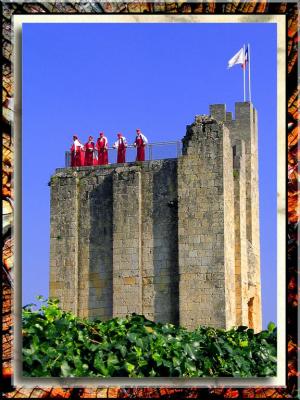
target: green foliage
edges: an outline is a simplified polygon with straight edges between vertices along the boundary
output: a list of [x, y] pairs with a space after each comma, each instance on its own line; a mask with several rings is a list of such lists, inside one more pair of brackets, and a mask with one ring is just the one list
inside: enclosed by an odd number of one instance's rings
[[31, 304], [23, 308], [23, 369], [25, 376], [44, 377], [73, 377], [88, 376], [111, 377], [162, 377], [166, 376], [177, 377], [251, 377], [276, 376], [276, 324], [270, 323], [267, 330], [254, 335], [253, 330], [243, 326], [228, 331], [205, 327], [199, 327], [190, 333], [186, 329], [169, 324], [155, 323], [140, 315], [134, 314], [125, 318], [115, 318], [105, 322], [99, 320], [93, 321], [78, 318], [68, 312], [62, 311], [58, 305], [58, 300], [46, 300], [40, 297], [43, 305], [36, 311]]
[[239, 176], [239, 170], [235, 169], [233, 171], [233, 176], [234, 178], [238, 178]]

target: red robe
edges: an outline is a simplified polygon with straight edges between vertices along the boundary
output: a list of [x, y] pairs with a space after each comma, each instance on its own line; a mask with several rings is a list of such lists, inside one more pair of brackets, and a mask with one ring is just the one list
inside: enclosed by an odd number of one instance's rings
[[83, 153], [81, 147], [82, 146], [76, 146], [76, 150], [74, 143], [71, 148], [71, 167], [78, 167], [84, 165], [83, 160]]
[[108, 152], [107, 148], [108, 146], [107, 139], [104, 137], [97, 139], [98, 157], [98, 165], [107, 165], [108, 163]]
[[117, 159], [117, 163], [125, 163], [126, 153], [126, 147], [123, 138], [119, 138], [121, 139], [118, 139], [118, 146]]
[[84, 165], [87, 166], [92, 166], [93, 164], [93, 159], [94, 149], [95, 147], [94, 142], [87, 142], [85, 145], [85, 156]]
[[135, 142], [137, 149], [137, 154], [136, 161], [145, 161], [145, 145], [143, 140], [141, 136], [139, 135], [138, 134], [135, 140]]

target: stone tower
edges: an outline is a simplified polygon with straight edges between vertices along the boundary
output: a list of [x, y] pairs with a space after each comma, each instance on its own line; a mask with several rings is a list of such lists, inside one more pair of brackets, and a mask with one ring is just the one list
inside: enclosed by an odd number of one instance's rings
[[211, 105], [210, 116], [196, 116], [194, 123], [188, 126], [183, 142], [182, 157], [171, 159], [101, 166], [57, 169], [51, 180], [51, 240], [50, 263], [50, 297], [59, 297], [62, 308], [82, 317], [109, 319], [116, 316], [125, 316], [133, 312], [142, 314], [155, 321], [176, 323], [193, 330], [199, 324], [229, 329], [236, 325], [246, 325], [261, 331], [261, 318], [258, 174], [257, 133], [257, 114], [250, 102], [236, 103], [235, 119], [227, 112], [224, 105]]
[[235, 120], [232, 119], [232, 113], [226, 111], [225, 105], [214, 105], [210, 106], [210, 112], [213, 117], [222, 122], [229, 129], [233, 152], [234, 179], [235, 225], [235, 242], [236, 296], [237, 324], [253, 326], [260, 330], [262, 325], [261, 302], [260, 254], [259, 205], [258, 160], [258, 127], [257, 112], [251, 103], [247, 102], [235, 103]]

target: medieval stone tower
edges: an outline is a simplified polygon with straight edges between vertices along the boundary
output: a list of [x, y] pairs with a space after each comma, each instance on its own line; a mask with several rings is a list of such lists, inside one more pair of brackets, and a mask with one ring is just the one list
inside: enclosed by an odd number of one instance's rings
[[176, 323], [193, 330], [199, 324], [227, 329], [236, 325], [246, 325], [261, 331], [261, 308], [257, 128], [257, 114], [251, 103], [244, 102], [235, 104], [235, 120], [223, 105], [211, 105], [209, 116], [196, 116], [194, 123], [188, 126], [183, 142], [182, 154], [179, 158], [102, 166], [57, 169], [51, 180], [51, 241], [50, 264], [50, 297], [59, 297], [62, 308], [82, 317], [109, 319], [116, 316], [123, 316], [135, 312], [155, 321]]

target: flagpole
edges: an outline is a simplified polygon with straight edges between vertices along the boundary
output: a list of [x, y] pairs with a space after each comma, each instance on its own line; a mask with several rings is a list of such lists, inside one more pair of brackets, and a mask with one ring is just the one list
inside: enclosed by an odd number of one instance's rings
[[[245, 65], [243, 67], [243, 76], [244, 92], [244, 102], [246, 101], [246, 97], [245, 88], [246, 87], [245, 84]], [[245, 43], [243, 47], [244, 63], [245, 63]]]
[[248, 75], [249, 93], [249, 100], [251, 103], [251, 86], [250, 71], [250, 57], [251, 59], [250, 54], [250, 45], [248, 42], [248, 54], [249, 62], [248, 60], [249, 64]]

